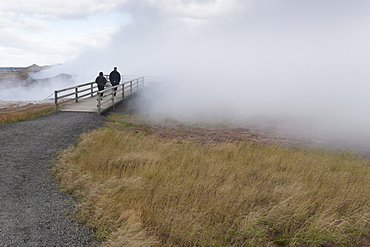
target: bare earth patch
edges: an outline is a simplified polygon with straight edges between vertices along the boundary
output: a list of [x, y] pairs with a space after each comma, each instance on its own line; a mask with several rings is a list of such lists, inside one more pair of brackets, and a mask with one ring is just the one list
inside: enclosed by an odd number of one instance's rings
[[51, 104], [55, 104], [53, 100], [41, 101], [4, 101], [0, 100], [0, 113], [6, 113], [10, 112], [26, 110], [28, 109], [41, 107], [46, 106]]
[[[285, 135], [277, 128], [273, 124], [271, 125], [260, 126], [249, 124], [222, 123], [198, 122], [199, 123], [181, 122], [174, 120], [164, 119], [155, 121], [146, 119], [139, 116], [135, 114], [113, 114], [108, 117], [113, 121], [109, 121], [105, 124], [114, 126], [114, 128], [120, 128], [120, 124], [122, 124], [125, 131], [140, 133], [144, 135], [149, 135], [161, 138], [174, 140], [180, 142], [188, 140], [194, 141], [203, 144], [246, 141], [258, 144], [265, 144], [278, 143], [290, 146], [298, 146], [313, 147], [318, 146], [321, 139], [298, 136], [293, 137]], [[115, 123], [121, 123], [116, 126]]]
[[[229, 128], [211, 128], [189, 127], [178, 126], [176, 127], [167, 127], [159, 125], [152, 127], [150, 131], [146, 131], [146, 134], [151, 135], [155, 135], [158, 137], [168, 139], [175, 139], [179, 141], [190, 140], [205, 144], [208, 143], [233, 142], [240, 141], [248, 141], [256, 143], [271, 143], [275, 141], [272, 138], [264, 136], [258, 133], [253, 132], [252, 130], [240, 128], [233, 129]], [[132, 131], [141, 131], [146, 129], [144, 128], [137, 128]]]

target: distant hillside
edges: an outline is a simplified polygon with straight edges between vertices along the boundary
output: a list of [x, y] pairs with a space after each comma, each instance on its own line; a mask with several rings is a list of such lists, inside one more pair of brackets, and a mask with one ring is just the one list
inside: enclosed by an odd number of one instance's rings
[[49, 65], [44, 66], [40, 66], [36, 64], [33, 64], [27, 67], [0, 67], [0, 74], [5, 73], [9, 73], [26, 72], [33, 72], [42, 71], [40, 70], [51, 68], [51, 66]]
[[38, 72], [45, 69], [51, 68], [51, 66], [41, 66], [34, 64], [27, 67], [0, 67], [0, 89], [3, 89], [15, 87], [26, 87], [37, 84], [41, 84], [50, 83], [55, 80], [69, 82], [73, 82], [72, 76], [67, 74], [63, 74], [63, 73], [51, 78], [35, 79], [32, 77], [32, 73]]

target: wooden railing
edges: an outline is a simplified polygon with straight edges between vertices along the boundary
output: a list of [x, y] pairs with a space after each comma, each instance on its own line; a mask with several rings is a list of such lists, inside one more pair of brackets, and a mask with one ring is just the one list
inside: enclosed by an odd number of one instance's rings
[[[56, 111], [62, 105], [73, 102], [77, 103], [79, 100], [95, 96], [97, 95], [97, 99], [98, 103], [97, 106], [99, 114], [103, 104], [109, 103], [109, 100], [102, 100], [105, 98], [111, 99], [111, 103], [114, 107], [114, 105], [119, 102], [114, 95], [114, 93], [121, 94], [121, 97], [117, 97], [121, 100], [129, 96], [144, 86], [144, 77], [140, 77], [138, 78], [121, 83], [115, 86], [110, 86], [108, 82], [104, 90], [99, 91], [95, 82], [91, 82], [82, 84], [75, 86], [54, 91], [55, 105]], [[118, 90], [114, 91], [115, 87]]]
[[[109, 87], [109, 86], [103, 90], [97, 92], [98, 98], [97, 97], [98, 103], [97, 105], [99, 114], [104, 103], [105, 104], [110, 104], [114, 107], [115, 104], [118, 103], [116, 100], [115, 94], [121, 94], [123, 98], [118, 97], [119, 99], [123, 99], [127, 97], [135, 92], [139, 90], [139, 88], [144, 86], [144, 77], [140, 77], [114, 86]], [[108, 98], [108, 100], [102, 100], [105, 99]], [[116, 89], [116, 91], [113, 90]]]

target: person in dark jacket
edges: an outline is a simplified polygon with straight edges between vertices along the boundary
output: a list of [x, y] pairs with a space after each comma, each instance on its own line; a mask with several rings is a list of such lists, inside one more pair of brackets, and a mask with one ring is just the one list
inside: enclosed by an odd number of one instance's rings
[[[110, 83], [111, 81], [112, 86], [114, 86], [118, 85], [121, 80], [121, 76], [119, 72], [117, 71], [117, 67], [114, 67], [114, 70], [110, 73], [109, 77]], [[115, 97], [116, 95], [117, 88], [118, 87], [114, 88], [115, 93], [114, 94]]]
[[[106, 82], [107, 84], [107, 79], [104, 77], [103, 72], [100, 72], [98, 77], [96, 78], [95, 82], [96, 82], [98, 86], [98, 90], [100, 91], [104, 89]], [[103, 93], [101, 93], [101, 96], [103, 96]]]

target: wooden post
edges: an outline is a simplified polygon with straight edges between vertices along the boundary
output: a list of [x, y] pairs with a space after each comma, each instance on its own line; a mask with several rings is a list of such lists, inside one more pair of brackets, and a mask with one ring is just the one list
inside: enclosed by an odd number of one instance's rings
[[94, 82], [92, 82], [91, 85], [91, 97], [93, 97], [93, 86]]
[[54, 91], [54, 95], [55, 105], [55, 110], [58, 111], [58, 91]]
[[125, 91], [124, 93], [125, 88], [125, 84], [123, 82], [122, 87], [122, 96], [123, 100], [125, 96]]
[[112, 98], [112, 107], [114, 110], [114, 97], [115, 99], [114, 93], [116, 92], [113, 90], [118, 88], [118, 85], [117, 85], [113, 87], [112, 88], [112, 96], [111, 94]]
[[98, 100], [98, 106], [97, 104], [98, 108], [98, 112], [100, 115], [101, 111], [101, 95], [100, 91], [97, 92]]
[[75, 89], [75, 101], [77, 104], [78, 100], [78, 85]]

